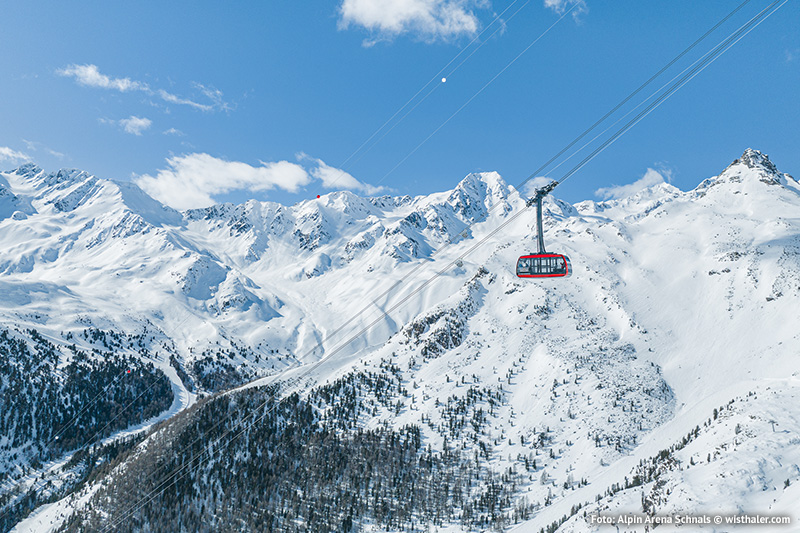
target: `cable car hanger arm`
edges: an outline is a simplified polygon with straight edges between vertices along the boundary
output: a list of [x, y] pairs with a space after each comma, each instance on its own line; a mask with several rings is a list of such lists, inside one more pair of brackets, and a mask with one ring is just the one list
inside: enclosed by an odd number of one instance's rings
[[526, 208], [535, 204], [537, 211], [537, 228], [538, 250], [538, 254], [545, 254], [547, 253], [544, 245], [542, 217], [542, 199], [552, 191], [559, 183], [558, 181], [553, 181], [543, 187], [536, 189], [534, 196], [526, 201]]

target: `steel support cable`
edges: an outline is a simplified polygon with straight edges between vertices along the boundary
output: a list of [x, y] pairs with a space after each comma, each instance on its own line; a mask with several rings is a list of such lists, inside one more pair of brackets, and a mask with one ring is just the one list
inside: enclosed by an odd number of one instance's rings
[[[778, 9], [784, 5], [789, 0], [775, 0], [715, 47], [712, 51], [661, 95], [624, 126], [587, 156], [579, 163], [558, 180], [554, 188], [576, 173], [581, 168], [641, 120], [713, 62]], [[528, 177], [523, 184], [532, 178]], [[779, 3], [778, 7], [772, 10]]]
[[[518, 59], [523, 54], [549, 31], [575, 7], [575, 5], [568, 10], [553, 24], [522, 52], [517, 56], [475, 94], [471, 97], [469, 101], [463, 105], [445, 122], [414, 150], [415, 151], [421, 147], [428, 140], [451, 119], [493, 82], [498, 77]], [[378, 296], [371, 298], [369, 303], [360, 311], [354, 314], [345, 322], [314, 347], [314, 351], [318, 348], [322, 348], [322, 342], [326, 341], [332, 336], [337, 334], [356, 319], [373, 306], [378, 299], [382, 298], [391, 292], [397, 285], [402, 284], [403, 280], [398, 280]], [[376, 185], [382, 183], [389, 174], [413, 154], [413, 152], [408, 155], [382, 178]], [[413, 275], [417, 271], [425, 266], [423, 262], [416, 267], [410, 273], [406, 275], [404, 279]], [[477, 49], [476, 49], [455, 68], [452, 72], [458, 69]], [[446, 245], [436, 251], [430, 256], [433, 258], [448, 245]], [[527, 2], [515, 12], [509, 20], [515, 16], [529, 2]], [[446, 67], [439, 71], [439, 74], [445, 70]], [[511, 6], [502, 12], [505, 13]], [[342, 176], [344, 174], [340, 174], [337, 178]]]
[[[553, 189], [565, 181], [617, 140], [634, 126], [658, 107], [677, 91], [713, 62], [789, 0], [775, 0], [719, 44], [698, 64], [676, 82], [672, 86], [621, 128], [555, 182]], [[459, 261], [463, 259], [485, 243], [526, 211], [531, 205], [526, 205], [489, 233], [428, 280], [417, 291], [413, 292], [411, 296], [448, 271]], [[778, 7], [770, 11], [774, 7], [780, 3]], [[409, 299], [405, 297], [401, 302]], [[395, 310], [393, 306], [389, 311]]]
[[[340, 170], [395, 118], [412, 102], [432, 83], [434, 83], [434, 90], [438, 87], [438, 83], [435, 83], [444, 72], [491, 27], [510, 9], [520, 0], [515, 0], [499, 14], [477, 35], [463, 48], [443, 67], [411, 97], [399, 108], [353, 152], [339, 165]], [[478, 49], [481, 48], [486, 41], [482, 41], [476, 49], [469, 55], [467, 59]], [[463, 60], [451, 73], [456, 71], [467, 60]], [[333, 185], [344, 173], [343, 169], [340, 174], [332, 184]], [[430, 94], [430, 91], [423, 99], [427, 98]], [[523, 6], [527, 4], [531, 0], [527, 0]], [[370, 151], [371, 147], [366, 151]]]
[[[711, 52], [708, 52], [687, 67], [653, 92], [646, 98], [629, 110], [615, 121], [582, 145], [548, 171], [548, 173], [552, 173], [565, 164], [625, 119], [652, 99], [672, 83], [702, 60], [702, 59]], [[532, 178], [529, 177], [518, 185], [520, 188]]]
[[[366, 153], [379, 143], [385, 137], [434, 92], [440, 87], [440, 84], [435, 84], [425, 96], [421, 99], [387, 130], [365, 151], [352, 163], [354, 165], [364, 157]], [[461, 61], [453, 70], [448, 72], [445, 76], [449, 77], [454, 73], [481, 48], [486, 41], [483, 41], [479, 46], [474, 48], [470, 54]], [[523, 5], [508, 18], [509, 23], [531, 0], [527, 0]], [[488, 37], [490, 39], [504, 28], [500, 26]], [[343, 174], [342, 172], [330, 186], [334, 185], [338, 179]], [[445, 70], [443, 69], [440, 73]]]
[[[691, 44], [609, 111], [535, 171], [527, 179], [520, 183], [519, 188], [536, 176], [598, 126], [618, 110], [705, 39], [752, 0], [745, 0], [700, 37]], [[545, 34], [579, 4], [574, 5], [568, 10], [552, 25], [530, 45], [525, 49], [453, 114], [448, 118], [425, 139], [403, 158], [374, 185], [379, 185], [392, 173], [425, 144], [432, 137], [496, 79], [500, 75]]]
[[[523, 186], [582, 139], [599, 125], [606, 120], [635, 96], [710, 35], [723, 24], [752, 0], [745, 0], [716, 23], [712, 28], [707, 31], [671, 60], [656, 73], [621, 101], [603, 116], [569, 143], [566, 147], [553, 156], [544, 164], [527, 178], [515, 186], [518, 194]], [[597, 136], [584, 145], [566, 159], [568, 160], [573, 157], [597, 138]], [[379, 184], [404, 161], [413, 154], [408, 154], [405, 158], [386, 174]], [[445, 245], [434, 252], [431, 257], [434, 257], [449, 246], [453, 242], [450, 242]], [[497, 204], [488, 211], [487, 216], [500, 207], [503, 204]], [[444, 126], [443, 123], [434, 133]], [[653, 97], [658, 91], [655, 92], [648, 99]], [[622, 119], [618, 119], [614, 124], [618, 123]], [[603, 131], [604, 134], [610, 127]], [[560, 167], [563, 163], [554, 168]], [[452, 119], [454, 115], [447, 120]], [[474, 223], [469, 226], [473, 227]], [[663, 89], [663, 85], [659, 90]], [[432, 133], [428, 138], [432, 137]]]
[[593, 130], [622, 107], [651, 83], [688, 53], [709, 36], [717, 29], [752, 0], [745, 0], [719, 21], [705, 33], [676, 56], [615, 106], [562, 149], [536, 170], [526, 179], [521, 182], [518, 187], [522, 187], [526, 183], [538, 175], [559, 157], [566, 152]]
[[[381, 294], [370, 299], [369, 303], [360, 311], [354, 314], [345, 322], [338, 327], [331, 333], [321, 342], [316, 346], [313, 348], [312, 353], [317, 349], [322, 347], [322, 343], [326, 340], [330, 339], [330, 337], [335, 335], [337, 334], [347, 326], [354, 320], [359, 317], [370, 308], [374, 305], [378, 306], [375, 302], [390, 293], [397, 285], [402, 284], [402, 280], [399, 280], [393, 284]], [[470, 58], [479, 48], [479, 47], [475, 49], [474, 49], [472, 53], [471, 53], [459, 63], [456, 67], [451, 73], [454, 72]], [[513, 13], [509, 20], [513, 19], [513, 18], [517, 13], [529, 3], [529, 1], [527, 1], [514, 13]], [[411, 273], [407, 274], [407, 277], [412, 275], [418, 270], [424, 266], [424, 264], [419, 264]], [[403, 118], [406, 116], [422, 102], [420, 101], [409, 111], [405, 114]], [[454, 61], [450, 60], [452, 61], [438, 73], [437, 76], [442, 73], [448, 65]], [[500, 14], [501, 17], [503, 13], [505, 13], [512, 5], [513, 7], [513, 3]], [[439, 250], [436, 250], [432, 255], [432, 257], [436, 255], [437, 254]], [[344, 174], [340, 174], [337, 178], [338, 179], [342, 175]], [[395, 127], [393, 125], [392, 127], [389, 131]], [[388, 131], [383, 135], [385, 136], [388, 132]], [[438, 87], [438, 85], [434, 87], [435, 91], [435, 87]], [[508, 68], [509, 64], [506, 68]], [[472, 97], [478, 96], [476, 95]], [[560, 18], [563, 18], [563, 14], [562, 17]], [[492, 37], [494, 34], [493, 32]], [[497, 30], [496, 29], [495, 34]], [[495, 78], [497, 77], [496, 75]], [[413, 96], [412, 99], [413, 101]], [[463, 105], [462, 108], [464, 107]]]
[[[789, 0], [784, 0], [773, 11], [769, 10], [782, 0], [776, 0], [717, 46], [705, 60], [674, 84], [656, 100], [620, 129], [610, 138], [554, 183], [557, 185], [569, 178], [655, 109], [668, 98], [692, 79]], [[319, 361], [304, 371], [302, 375], [291, 378], [297, 382], [307, 377], [315, 370], [369, 330], [410, 299], [447, 272], [461, 260], [480, 247], [527, 211], [526, 205], [506, 220], [475, 244], [385, 311], [379, 316]], [[108, 527], [114, 527], [148, 503], [165, 490], [190, 473], [191, 470], [178, 474], [200, 461], [205, 453], [205, 449], [193, 459], [176, 470], [173, 475], [166, 478], [141, 500], [124, 511], [124, 515]], [[270, 414], [285, 398], [274, 400], [276, 404], [235, 434], [229, 442], [233, 441], [245, 432], [252, 425], [257, 423]], [[235, 426], [227, 430], [215, 443], [219, 443], [247, 421], [246, 417]], [[270, 402], [269, 398], [256, 408], [254, 412], [261, 410]], [[224, 419], [211, 427], [217, 427]], [[290, 394], [298, 392], [293, 390]]]
[[[604, 135], [614, 127], [649, 101], [654, 98], [663, 90], [676, 80], [682, 76], [709, 55], [712, 51], [710, 50], [704, 54], [653, 92], [647, 97], [603, 130], [581, 146], [560, 162], [549, 170], [550, 174], [565, 164], [571, 159], [580, 153], [595, 141]], [[518, 184], [519, 189], [539, 172], [538, 171]]]
[[378, 186], [391, 174], [423, 146], [437, 133], [466, 107], [532, 47], [548, 33], [554, 27], [573, 10], [580, 4], [576, 3], [566, 11], [551, 25], [535, 39], [484, 85], [422, 141], [405, 156], [380, 179], [374, 186]]
[[[537, 42], [547, 34], [550, 30], [576, 7], [576, 4], [566, 11], [549, 27], [541, 34], [521, 52], [488, 82], [464, 104], [443, 123], [410, 153], [382, 178], [376, 185], [378, 185], [384, 181], [388, 175], [392, 172], [399, 166], [424, 144], [450, 120], [454, 117], [483, 91]], [[322, 346], [322, 342], [329, 339], [331, 336], [336, 334], [343, 329], [368, 309], [375, 305], [375, 301], [385, 296], [393, 290], [397, 285], [402, 284], [403, 280], [399, 280], [378, 296], [371, 298], [369, 303], [359, 312], [353, 315], [343, 324], [336, 329], [314, 348], [311, 353]], [[415, 272], [424, 267], [424, 263], [421, 263], [403, 278], [411, 277]], [[476, 48], [472, 53], [459, 63], [451, 73], [455, 71], [478, 50]], [[446, 69], [458, 56], [455, 57], [450, 63], [440, 70], [434, 78], [434, 79]], [[526, 2], [508, 19], [510, 20], [523, 8], [530, 2]], [[451, 243], [449, 243], [444, 246], [433, 253], [431, 257], [434, 257]], [[422, 89], [403, 106], [404, 107], [422, 91]], [[510, 8], [515, 2], [514, 2], [499, 15], [498, 18]], [[341, 174], [336, 178], [338, 179], [343, 174]], [[396, 113], [392, 118], [398, 114]], [[382, 126], [378, 131], [384, 127]], [[426, 86], [431, 83], [430, 81]]]
[[[316, 369], [336, 355], [354, 341], [359, 338], [370, 329], [384, 320], [393, 311], [405, 303], [450, 270], [456, 263], [477, 249], [527, 211], [527, 207], [524, 207], [510, 217], [468, 250], [424, 282], [389, 308], [358, 332], [341, 344], [323, 359], [319, 360], [303, 372], [301, 376], [290, 378], [297, 382], [309, 377]], [[140, 500], [123, 512], [124, 514], [113, 523], [103, 529], [103, 532], [112, 530], [119, 524], [182, 479], [193, 472], [194, 466], [200, 466], [200, 462], [205, 462], [206, 448], [196, 456], [173, 472]], [[214, 443], [219, 443], [229, 435], [233, 434], [228, 443], [235, 440], [251, 427], [260, 422], [274, 411], [282, 401], [298, 391], [294, 389], [281, 398], [275, 399], [269, 398], [256, 407], [253, 411], [254, 415], [264, 409], [271, 400], [276, 403], [260, 416], [248, 423], [246, 418], [224, 432]], [[215, 428], [226, 420], [222, 417], [211, 429]], [[207, 448], [213, 448], [216, 444], [211, 444]]]

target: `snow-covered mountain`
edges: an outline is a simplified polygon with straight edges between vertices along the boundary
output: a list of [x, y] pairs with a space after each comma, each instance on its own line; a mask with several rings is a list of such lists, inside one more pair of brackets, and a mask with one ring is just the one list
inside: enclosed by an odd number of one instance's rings
[[[142, 429], [169, 418], [140, 445], [141, 435], [120, 448], [102, 448], [84, 461], [65, 462], [81, 441], [54, 450], [52, 440], [84, 405], [92, 412], [91, 394], [71, 394], [75, 407], [37, 423], [48, 429], [23, 434], [10, 422], [0, 444], [1, 503], [21, 518], [50, 494], [57, 501], [40, 506], [16, 528], [20, 531], [81, 528], [148, 529], [160, 518], [193, 530], [193, 517], [204, 516], [211, 530], [234, 526], [245, 515], [288, 531], [287, 524], [395, 532], [414, 523], [447, 529], [505, 527], [520, 531], [602, 531], [591, 516], [635, 512], [663, 516], [715, 513], [794, 513], [800, 488], [800, 332], [794, 318], [800, 302], [800, 185], [759, 151], [748, 150], [720, 174], [685, 192], [663, 183], [624, 199], [569, 205], [549, 196], [544, 202], [547, 248], [570, 255], [575, 275], [562, 280], [526, 281], [514, 276], [515, 257], [535, 247], [535, 214], [520, 196], [495, 173], [470, 174], [452, 191], [425, 196], [364, 198], [342, 191], [290, 206], [254, 201], [180, 213], [160, 204], [131, 184], [99, 179], [75, 170], [49, 174], [30, 164], [0, 175], [0, 324], [7, 332], [3, 356], [19, 363], [24, 354], [59, 354], [36, 368], [53, 375], [54, 398], [67, 393], [74, 366], [116, 362], [151, 384], [166, 376], [173, 384], [169, 401], [154, 395], [127, 424]], [[396, 479], [413, 480], [411, 493], [391, 492], [378, 472], [364, 480], [319, 460], [314, 435], [329, 435], [354, 458], [384, 450]], [[271, 472], [262, 457], [315, 467], [299, 478], [272, 478], [276, 493], [261, 509], [248, 499], [245, 478], [227, 479], [230, 472]], [[340, 479], [323, 493], [347, 489], [351, 497], [373, 494], [375, 500], [349, 509], [332, 500], [324, 518], [308, 509], [313, 487], [325, 487], [316, 477]], [[168, 472], [204, 456], [162, 495], [149, 493]], [[295, 426], [311, 448], [297, 448], [281, 440]], [[280, 383], [281, 394], [300, 393], [290, 404], [276, 401], [271, 383]], [[195, 403], [201, 395], [250, 382], [242, 389]], [[32, 487], [41, 495], [21, 511], [21, 493]], [[420, 489], [448, 486], [440, 503]], [[116, 387], [112, 369], [96, 391]], [[506, 221], [508, 225], [470, 252], [476, 244]], [[107, 429], [91, 441], [114, 443]], [[129, 512], [129, 503], [150, 498], [149, 504]], [[262, 419], [245, 419], [266, 406]], [[274, 447], [296, 450], [284, 458]], [[156, 457], [176, 457], [172, 467]]]

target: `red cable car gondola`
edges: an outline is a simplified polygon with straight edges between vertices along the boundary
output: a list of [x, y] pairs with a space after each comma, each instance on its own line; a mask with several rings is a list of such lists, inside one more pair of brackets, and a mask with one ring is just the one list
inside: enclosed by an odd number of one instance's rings
[[516, 276], [523, 278], [544, 278], [567, 277], [573, 273], [569, 258], [562, 254], [549, 253], [545, 250], [542, 226], [542, 200], [559, 182], [553, 182], [547, 186], [537, 190], [534, 198], [528, 200], [528, 207], [536, 202], [537, 212], [537, 231], [539, 252], [520, 256], [516, 266]]
[[572, 273], [571, 263], [567, 255], [546, 253], [544, 254], [533, 254], [521, 256], [518, 260], [517, 264], [516, 273], [518, 277], [526, 278], [569, 277]]

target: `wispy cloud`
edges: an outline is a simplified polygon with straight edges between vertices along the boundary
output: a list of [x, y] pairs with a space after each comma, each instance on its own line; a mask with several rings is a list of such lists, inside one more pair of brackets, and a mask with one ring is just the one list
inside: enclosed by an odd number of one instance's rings
[[50, 155], [58, 159], [62, 160], [66, 158], [66, 154], [56, 151], [46, 146], [42, 142], [33, 141], [22, 139], [23, 143], [25, 143], [27, 149], [32, 152], [35, 152], [39, 150], [43, 150]]
[[4, 146], [0, 146], [0, 161], [7, 161], [13, 164], [16, 164], [30, 161], [32, 157], [22, 152], [16, 151], [8, 147]]
[[130, 116], [129, 118], [117, 120], [106, 118], [99, 118], [98, 121], [102, 124], [117, 126], [127, 133], [139, 136], [152, 125], [152, 121], [147, 118], [134, 116]]
[[181, 137], [186, 135], [182, 132], [182, 131], [173, 127], [172, 127], [162, 132], [164, 135], [168, 135]]
[[152, 125], [152, 121], [147, 118], [134, 116], [130, 116], [129, 118], [120, 120], [119, 123], [122, 127], [124, 131], [130, 134], [141, 136], [142, 132], [147, 129]]
[[561, 15], [568, 10], [572, 8], [572, 16], [577, 20], [579, 16], [589, 11], [585, 0], [544, 0], [544, 7], [554, 10], [557, 14]]
[[474, 35], [481, 25], [473, 10], [490, 7], [488, 0], [341, 0], [339, 28], [346, 29], [356, 25], [367, 30], [373, 35], [363, 43], [368, 46], [382, 40], [389, 40], [401, 34], [410, 34], [427, 41], [444, 40], [463, 35]]
[[210, 111], [214, 109], [213, 105], [199, 103], [189, 99], [183, 98], [163, 90], [158, 90], [156, 94], [163, 100], [170, 103], [181, 105], [186, 105], [202, 111]]
[[97, 66], [93, 64], [87, 64], [81, 65], [73, 64], [55, 71], [57, 75], [73, 78], [80, 85], [84, 86], [118, 91], [123, 93], [137, 91], [160, 99], [168, 103], [179, 105], [185, 105], [203, 111], [228, 111], [232, 109], [231, 105], [223, 100], [223, 95], [221, 91], [209, 88], [193, 81], [193, 86], [208, 102], [200, 102], [193, 99], [180, 96], [159, 88], [152, 88], [146, 83], [134, 80], [127, 77], [112, 77], [100, 72]]
[[79, 65], [74, 64], [58, 70], [56, 72], [59, 76], [71, 77], [75, 79], [77, 83], [84, 86], [116, 90], [122, 92], [149, 90], [146, 85], [132, 80], [128, 78], [113, 78], [101, 73], [96, 65], [91, 64]]
[[671, 181], [671, 171], [666, 169], [656, 170], [649, 167], [641, 179], [626, 185], [616, 185], [606, 188], [600, 188], [595, 191], [595, 195], [604, 199], [619, 199], [631, 196], [649, 187]]
[[257, 167], [242, 162], [222, 160], [205, 153], [194, 153], [166, 159], [167, 168], [158, 171], [155, 176], [144, 175], [134, 178], [134, 182], [149, 194], [163, 203], [178, 209], [206, 207], [216, 203], [213, 196], [239, 190], [264, 191], [278, 188], [290, 192], [296, 192], [311, 181], [311, 177], [302, 166], [287, 161], [263, 162]]
[[358, 191], [368, 195], [374, 195], [387, 192], [388, 188], [381, 186], [374, 186], [360, 181], [344, 170], [326, 164], [323, 160], [310, 157], [306, 154], [301, 152], [297, 156], [298, 161], [305, 161], [313, 163], [315, 166], [309, 170], [311, 176], [321, 181], [324, 188], [329, 189], [345, 189]]
[[229, 111], [233, 109], [233, 106], [223, 100], [223, 93], [219, 90], [215, 88], [207, 86], [197, 82], [193, 82], [192, 84], [195, 89], [199, 91], [212, 102], [212, 107], [224, 111]]

